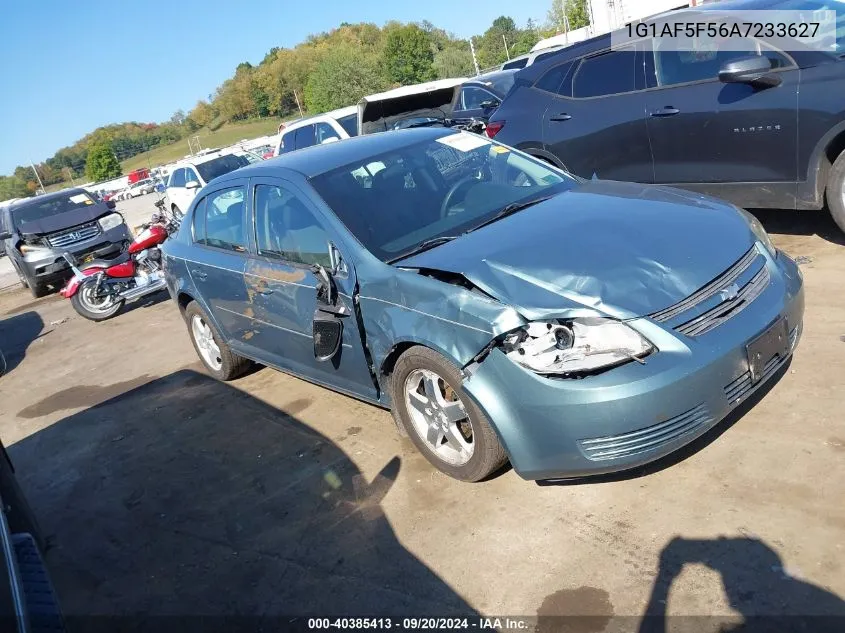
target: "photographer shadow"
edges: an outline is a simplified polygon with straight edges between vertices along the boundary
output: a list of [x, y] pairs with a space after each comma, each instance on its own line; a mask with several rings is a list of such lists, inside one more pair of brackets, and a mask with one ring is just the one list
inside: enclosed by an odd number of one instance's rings
[[[845, 601], [834, 593], [790, 574], [777, 553], [763, 541], [751, 538], [688, 539], [676, 537], [667, 544], [661, 553], [658, 571], [644, 616], [641, 621], [639, 633], [656, 633], [698, 631], [729, 631], [733, 633], [757, 633], [778, 631], [841, 632], [845, 621]], [[699, 617], [677, 617], [670, 623], [665, 611], [671, 587], [686, 563], [699, 563], [719, 573], [729, 605], [743, 618], [740, 622], [733, 616], [703, 618]]]

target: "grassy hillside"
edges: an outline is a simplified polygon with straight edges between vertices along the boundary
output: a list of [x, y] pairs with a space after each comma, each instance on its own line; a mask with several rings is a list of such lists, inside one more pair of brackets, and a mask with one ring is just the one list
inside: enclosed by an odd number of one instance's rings
[[[243, 123], [226, 124], [214, 131], [204, 128], [197, 131], [192, 137], [198, 134], [202, 148], [215, 147], [223, 147], [244, 139], [250, 139], [275, 133], [280, 122], [274, 118], [270, 118]], [[122, 162], [121, 166], [124, 174], [141, 167], [155, 167], [181, 158], [189, 153], [187, 137], [172, 144], [156, 148], [133, 157]]]

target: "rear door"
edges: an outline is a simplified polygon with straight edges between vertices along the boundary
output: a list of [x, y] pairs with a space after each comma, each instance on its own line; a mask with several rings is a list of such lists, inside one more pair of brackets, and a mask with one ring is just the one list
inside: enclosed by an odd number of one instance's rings
[[184, 168], [178, 168], [172, 172], [169, 180], [166, 193], [171, 205], [175, 205], [184, 213], [189, 207], [191, 199], [187, 195], [187, 191], [185, 187], [186, 181]]
[[251, 320], [247, 311], [249, 302], [244, 281], [244, 267], [248, 251], [245, 204], [247, 179], [226, 181], [203, 193], [203, 197], [198, 201], [192, 217], [192, 236], [195, 248], [190, 251], [194, 260], [186, 261], [190, 276], [227, 340], [243, 340], [243, 336], [251, 329]]
[[[794, 206], [797, 175], [797, 140], [799, 71], [789, 55], [748, 39], [744, 44], [745, 51], [737, 51], [738, 42], [731, 42], [731, 50], [695, 51], [660, 50], [657, 43], [646, 55], [646, 72], [651, 90], [647, 91], [648, 129], [654, 156], [656, 182], [673, 184], [727, 198], [744, 206], [766, 206], [783, 204], [784, 199]], [[781, 80], [780, 86], [764, 87], [741, 83], [723, 83], [718, 80], [719, 70], [725, 62], [751, 54], [765, 55], [772, 66], [772, 74]], [[738, 187], [733, 183], [745, 183]]]
[[634, 44], [623, 48], [599, 52], [580, 59], [573, 64], [557, 89], [555, 98], [543, 115], [543, 139], [547, 149], [557, 156], [570, 171], [580, 176], [588, 178], [594, 175], [604, 179], [652, 183], [654, 175], [645, 114], [644, 92], [645, 82], [641, 64], [642, 56]]
[[313, 322], [317, 301], [317, 279], [312, 271], [312, 265], [319, 264], [330, 270], [332, 265], [329, 249], [330, 242], [340, 248], [340, 243], [311, 199], [295, 183], [277, 178], [252, 178], [251, 183], [251, 223], [255, 246], [247, 262], [245, 280], [251, 308], [254, 316], [250, 343], [260, 349], [268, 363], [288, 369], [317, 381], [363, 397], [376, 398], [376, 392], [365, 355], [352, 301], [355, 284], [354, 268], [348, 259], [333, 277], [339, 293], [339, 301], [348, 308], [348, 316], [343, 317], [342, 345], [336, 357], [329, 361], [318, 362], [314, 356]]

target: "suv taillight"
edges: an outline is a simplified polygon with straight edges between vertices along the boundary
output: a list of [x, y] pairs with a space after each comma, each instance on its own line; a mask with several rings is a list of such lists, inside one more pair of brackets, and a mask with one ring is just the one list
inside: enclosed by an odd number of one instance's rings
[[493, 138], [505, 125], [505, 121], [494, 121], [492, 122], [488, 122], [485, 129], [485, 133], [489, 138]]

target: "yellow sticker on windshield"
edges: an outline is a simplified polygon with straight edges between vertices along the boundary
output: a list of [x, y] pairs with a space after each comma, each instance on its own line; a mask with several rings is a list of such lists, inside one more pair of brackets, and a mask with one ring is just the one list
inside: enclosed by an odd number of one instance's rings
[[507, 147], [496, 145], [491, 148], [491, 152], [498, 154], [508, 153], [510, 151]]

